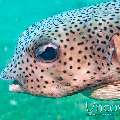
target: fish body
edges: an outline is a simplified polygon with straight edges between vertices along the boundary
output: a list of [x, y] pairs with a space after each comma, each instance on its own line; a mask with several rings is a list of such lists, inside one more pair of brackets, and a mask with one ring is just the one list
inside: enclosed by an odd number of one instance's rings
[[118, 51], [118, 47], [116, 47], [116, 44], [112, 38], [115, 34], [120, 32], [120, 4], [119, 0], [114, 2], [110, 2], [104, 3], [94, 6], [73, 10], [56, 15], [57, 16], [50, 17], [34, 24], [24, 31], [19, 38], [15, 53], [10, 63], [1, 74], [1, 78], [6, 79], [15, 79], [19, 84], [22, 91], [29, 93], [33, 95], [40, 95], [52, 97], [60, 97], [69, 95], [84, 89], [96, 86], [100, 86], [104, 84], [113, 83], [120, 80], [120, 64], [117, 57], [116, 52], [116, 48]]

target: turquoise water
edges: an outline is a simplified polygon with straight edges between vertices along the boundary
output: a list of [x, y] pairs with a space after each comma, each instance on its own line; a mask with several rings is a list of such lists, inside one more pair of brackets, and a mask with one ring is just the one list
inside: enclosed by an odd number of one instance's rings
[[[91, 99], [81, 94], [80, 93], [75, 95], [57, 99], [50, 98], [38, 97], [33, 96], [24, 94], [12, 93], [8, 91], [8, 88], [9, 82], [0, 80], [0, 120], [109, 120], [119, 120], [120, 118], [120, 114], [119, 105], [120, 101], [103, 101]], [[0, 0], [0, 72], [5, 65], [10, 59], [13, 53], [14, 49], [16, 45], [17, 39], [20, 33], [30, 25], [37, 21], [41, 20], [42, 19], [61, 12], [64, 11], [76, 8], [80, 8], [86, 6], [92, 5], [94, 4], [103, 2], [109, 0], [50, 0], [46, 0], [42, 1], [38, 0]], [[96, 106], [92, 109], [93, 105]], [[105, 110], [105, 105], [107, 106]]]

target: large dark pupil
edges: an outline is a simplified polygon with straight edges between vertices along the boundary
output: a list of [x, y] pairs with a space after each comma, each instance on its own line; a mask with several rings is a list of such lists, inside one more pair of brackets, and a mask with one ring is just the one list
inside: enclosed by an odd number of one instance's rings
[[52, 60], [56, 59], [57, 55], [57, 49], [56, 49], [52, 47], [47, 47], [45, 51], [41, 54], [40, 53], [40, 58], [41, 58], [46, 61], [49, 60], [47, 61]]

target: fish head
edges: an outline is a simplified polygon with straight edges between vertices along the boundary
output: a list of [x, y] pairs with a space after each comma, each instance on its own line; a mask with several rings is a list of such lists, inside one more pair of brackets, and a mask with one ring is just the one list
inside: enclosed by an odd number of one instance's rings
[[24, 90], [25, 91], [35, 95], [40, 95], [56, 97], [62, 96], [73, 93], [73, 92], [79, 90], [77, 89], [82, 88], [82, 82], [80, 87], [79, 85], [78, 87], [78, 76], [77, 76], [80, 71], [84, 71], [85, 67], [84, 69], [81, 68], [80, 63], [84, 66], [84, 59], [82, 62], [81, 57], [82, 59], [83, 55], [81, 56], [82, 52], [79, 48], [79, 45], [83, 44], [83, 42], [79, 42], [78, 34], [71, 30], [72, 31], [65, 31], [67, 30], [66, 26], [55, 26], [48, 29], [48, 28], [42, 29], [44, 30], [36, 28], [38, 27], [34, 25], [30, 27], [24, 32], [23, 32], [18, 41], [18, 42], [15, 53], [12, 58], [10, 64], [8, 64], [1, 74], [1, 78], [6, 79], [10, 79], [17, 80], [23, 88]]
[[[19, 38], [15, 53], [12, 58], [10, 64], [5, 68], [1, 74], [1, 79], [12, 79], [17, 80], [24, 91], [30, 93], [34, 95], [40, 95], [52, 97], [59, 97], [74, 93], [89, 86], [97, 81], [97, 79], [99, 83], [101, 77], [103, 76], [108, 68], [109, 60], [112, 54], [108, 54], [108, 60], [106, 59], [103, 60], [104, 57], [107, 56], [104, 51], [107, 51], [107, 47], [105, 47], [109, 45], [100, 46], [94, 37], [90, 34], [86, 32], [84, 24], [79, 24], [79, 21], [73, 22], [66, 17], [65, 21], [62, 16], [58, 17], [59, 16], [51, 18], [42, 21], [31, 26], [27, 29], [22, 34]], [[103, 75], [100, 73], [101, 69], [106, 69]], [[101, 54], [99, 51], [101, 50], [104, 50]], [[59, 20], [62, 18], [64, 20]]]

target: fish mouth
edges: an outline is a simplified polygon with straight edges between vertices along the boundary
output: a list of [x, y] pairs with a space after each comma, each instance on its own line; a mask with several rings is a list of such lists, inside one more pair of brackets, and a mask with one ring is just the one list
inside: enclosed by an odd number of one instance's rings
[[7, 73], [7, 76], [5, 71], [2, 71], [0, 74], [0, 79], [2, 80], [6, 80], [10, 81], [10, 84], [13, 84], [22, 86], [22, 84], [17, 80], [12, 77], [11, 79], [10, 75], [9, 77]]
[[[9, 89], [8, 87], [9, 91], [14, 92], [21, 92], [23, 90], [23, 86], [22, 83], [18, 82], [20, 81], [15, 79], [14, 78], [9, 76], [9, 74], [5, 74], [7, 73], [3, 70], [0, 74], [0, 79], [3, 80], [9, 81]], [[13, 87], [14, 85], [14, 89]]]
[[12, 80], [11, 84], [23, 86], [18, 80]]

